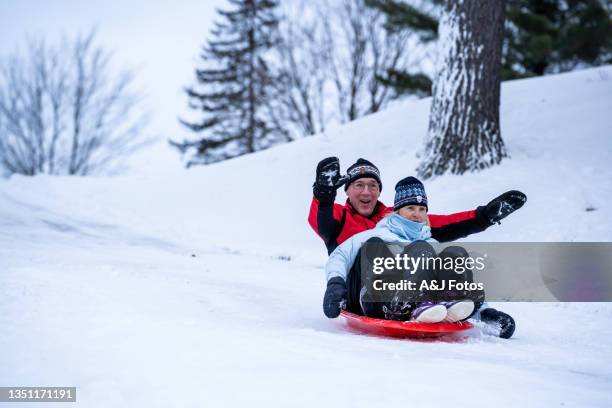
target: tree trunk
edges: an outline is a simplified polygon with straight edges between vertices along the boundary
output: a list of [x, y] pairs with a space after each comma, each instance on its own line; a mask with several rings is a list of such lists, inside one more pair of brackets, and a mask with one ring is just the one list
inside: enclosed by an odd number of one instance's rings
[[483, 169], [499, 163], [507, 155], [500, 131], [499, 120], [501, 61], [505, 0], [447, 0], [440, 24], [440, 51], [431, 107], [428, 139], [425, 146], [423, 161], [417, 170], [420, 176], [426, 178], [446, 173], [461, 174], [467, 171]]

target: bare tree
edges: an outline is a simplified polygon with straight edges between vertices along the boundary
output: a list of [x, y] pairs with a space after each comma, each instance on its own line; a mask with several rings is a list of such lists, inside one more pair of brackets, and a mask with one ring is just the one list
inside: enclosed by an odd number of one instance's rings
[[504, 18], [504, 1], [472, 0], [447, 0], [440, 24], [440, 48], [439, 63], [435, 80], [429, 125], [429, 132], [423, 160], [418, 170], [419, 175], [425, 178], [449, 172], [455, 174], [481, 169], [497, 164], [507, 155], [500, 131], [499, 117], [501, 69], [501, 58]]
[[330, 76], [336, 92], [338, 114], [342, 123], [353, 120], [364, 115], [379, 111], [393, 97], [389, 87], [383, 85], [378, 78], [389, 70], [398, 70], [408, 65], [408, 41], [409, 35], [406, 31], [393, 33], [384, 29], [384, 16], [378, 11], [367, 6], [363, 0], [343, 0], [339, 2], [327, 3], [327, 6], [319, 10], [319, 15], [323, 25], [324, 33], [321, 49], [326, 57]]
[[326, 61], [319, 48], [322, 41], [318, 27], [318, 22], [301, 23], [300, 25], [285, 21], [281, 28], [282, 40], [278, 45], [280, 80], [276, 88], [279, 103], [274, 107], [272, 116], [277, 117], [279, 121], [296, 128], [294, 133], [301, 135], [312, 135], [324, 131], [328, 120], [328, 111], [325, 105], [325, 86], [328, 80], [327, 73], [325, 67]]
[[136, 111], [138, 96], [129, 90], [133, 77], [128, 71], [111, 78], [110, 54], [94, 44], [94, 31], [71, 41], [64, 40], [61, 45], [50, 47], [43, 41], [30, 41], [25, 57], [17, 53], [3, 62], [0, 68], [0, 163], [6, 172], [32, 175], [41, 173], [54, 174], [84, 175], [111, 169], [120, 162], [121, 158], [147, 143], [140, 133], [145, 117]]
[[391, 70], [405, 70], [417, 63], [411, 56], [412, 49], [409, 45], [412, 33], [405, 31], [390, 32], [384, 28], [385, 18], [381, 12], [366, 6], [364, 0], [313, 0], [306, 2], [292, 1], [281, 31], [283, 41], [279, 48], [280, 67], [284, 80], [279, 82], [282, 108], [275, 110], [285, 121], [295, 123], [299, 133], [308, 135], [323, 131], [332, 122], [345, 123], [370, 113], [377, 112], [396, 96], [392, 89], [377, 79]]

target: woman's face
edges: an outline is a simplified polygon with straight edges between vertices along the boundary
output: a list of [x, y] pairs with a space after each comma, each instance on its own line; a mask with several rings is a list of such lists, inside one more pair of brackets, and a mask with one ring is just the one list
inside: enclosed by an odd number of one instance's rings
[[415, 205], [409, 205], [403, 207], [399, 209], [399, 215], [407, 219], [415, 222], [426, 223], [427, 217], [427, 209], [425, 206]]

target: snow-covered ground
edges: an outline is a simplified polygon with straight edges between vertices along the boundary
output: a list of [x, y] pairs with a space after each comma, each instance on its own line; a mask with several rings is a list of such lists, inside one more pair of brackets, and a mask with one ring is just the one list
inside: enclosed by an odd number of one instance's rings
[[[571, 406], [612, 407], [612, 304], [497, 304], [515, 317], [518, 325], [514, 338], [502, 341], [478, 326], [459, 341], [422, 342], [371, 337], [347, 332], [341, 319], [329, 320], [322, 314], [325, 248], [306, 223], [316, 162], [329, 155], [339, 155], [343, 170], [360, 156], [375, 162], [382, 170], [382, 201], [392, 202], [394, 182], [413, 173], [426, 128], [430, 100], [400, 103], [389, 109], [318, 136], [207, 167], [178, 170], [171, 155], [150, 156], [133, 175], [112, 178], [14, 177], [0, 183], [0, 385], [77, 386], [77, 407], [312, 406]], [[512, 157], [499, 166], [476, 174], [440, 177], [426, 183], [432, 213], [443, 213], [470, 209], [513, 187], [529, 195], [525, 208], [471, 240], [488, 241], [612, 241], [612, 66], [567, 74], [505, 83], [502, 92], [502, 134]]]

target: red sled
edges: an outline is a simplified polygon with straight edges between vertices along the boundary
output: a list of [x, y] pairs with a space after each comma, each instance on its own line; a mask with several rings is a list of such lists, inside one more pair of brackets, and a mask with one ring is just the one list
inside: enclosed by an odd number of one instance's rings
[[345, 319], [349, 327], [363, 333], [382, 336], [401, 338], [424, 338], [439, 337], [448, 334], [465, 331], [473, 328], [473, 324], [468, 321], [451, 323], [431, 323], [405, 322], [372, 318], [358, 315], [342, 310], [341, 314]]

